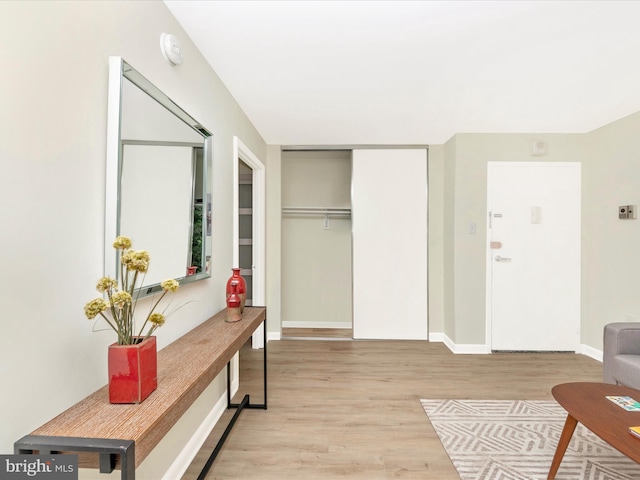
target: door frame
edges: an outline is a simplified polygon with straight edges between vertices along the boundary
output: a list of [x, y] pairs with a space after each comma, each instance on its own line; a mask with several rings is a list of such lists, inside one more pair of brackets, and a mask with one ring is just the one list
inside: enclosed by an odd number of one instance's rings
[[[266, 173], [265, 166], [258, 158], [238, 137], [234, 135], [233, 140], [233, 225], [232, 229], [233, 241], [233, 265], [239, 265], [239, 168], [238, 161], [241, 160], [253, 170], [252, 200], [252, 223], [253, 285], [253, 305], [264, 306], [266, 294], [266, 220]], [[252, 348], [262, 348], [264, 344], [264, 326], [259, 326], [252, 338]]]
[[[491, 167], [495, 165], [516, 164], [526, 166], [547, 166], [552, 165], [562, 167], [577, 167], [580, 178], [581, 192], [582, 190], [582, 166], [581, 162], [570, 162], [532, 161], [519, 162], [487, 161], [486, 216], [486, 246], [485, 253], [486, 277], [485, 281], [486, 285], [485, 298], [485, 336], [488, 353], [492, 353], [492, 324], [493, 320], [492, 303], [493, 292], [492, 285], [492, 263], [493, 259], [491, 245], [491, 231], [490, 227], [491, 217], [490, 218], [492, 206], [490, 202], [490, 176], [489, 171]], [[580, 343], [580, 333], [581, 325], [578, 321], [578, 339], [576, 347], [576, 352], [578, 351]], [[577, 306], [581, 309], [581, 303]]]

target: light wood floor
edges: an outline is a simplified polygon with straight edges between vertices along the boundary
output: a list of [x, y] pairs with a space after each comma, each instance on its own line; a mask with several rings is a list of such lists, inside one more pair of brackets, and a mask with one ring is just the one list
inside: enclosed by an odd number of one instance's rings
[[[244, 410], [208, 475], [207, 480], [324, 480], [337, 478], [370, 480], [385, 479], [417, 479], [450, 480], [458, 476], [419, 402], [419, 398], [476, 399], [552, 399], [550, 390], [554, 384], [577, 381], [602, 381], [601, 363], [582, 355], [547, 353], [543, 354], [515, 353], [484, 355], [453, 355], [443, 344], [414, 341], [354, 341], [283, 340], [268, 342], [268, 410]], [[241, 352], [241, 385], [236, 400], [249, 392], [254, 403], [262, 402], [262, 351], [245, 348]], [[233, 412], [228, 411], [190, 467], [182, 480], [194, 480]]]

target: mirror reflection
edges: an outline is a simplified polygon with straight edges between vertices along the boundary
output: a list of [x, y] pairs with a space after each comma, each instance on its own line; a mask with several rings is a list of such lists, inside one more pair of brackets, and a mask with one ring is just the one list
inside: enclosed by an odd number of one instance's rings
[[118, 253], [110, 246], [117, 235], [124, 235], [132, 239], [134, 249], [148, 250], [151, 256], [150, 267], [140, 289], [141, 296], [160, 290], [159, 283], [168, 278], [177, 278], [183, 283], [209, 277], [211, 237], [211, 200], [208, 175], [211, 163], [211, 134], [128, 64], [118, 57], [113, 57], [110, 66], [109, 138], [107, 168], [107, 216], [105, 234], [105, 274], [117, 278]]

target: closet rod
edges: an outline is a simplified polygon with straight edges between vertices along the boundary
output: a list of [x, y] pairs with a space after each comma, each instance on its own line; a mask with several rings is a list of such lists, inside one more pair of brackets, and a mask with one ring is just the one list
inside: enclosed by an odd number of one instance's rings
[[306, 207], [286, 207], [282, 209], [282, 215], [312, 215], [335, 216], [351, 216], [351, 209], [328, 208]]

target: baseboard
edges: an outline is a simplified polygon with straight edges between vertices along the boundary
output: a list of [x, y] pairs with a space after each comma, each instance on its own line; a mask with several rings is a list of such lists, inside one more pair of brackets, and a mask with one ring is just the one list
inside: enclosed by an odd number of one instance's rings
[[443, 342], [454, 354], [490, 354], [491, 352], [490, 348], [484, 344], [457, 344], [450, 339], [444, 332], [429, 332], [429, 341], [434, 342]]
[[440, 332], [429, 332], [428, 335], [428, 341], [430, 342], [434, 342], [445, 343], [445, 337], [444, 333]]
[[282, 328], [322, 328], [345, 329], [352, 329], [352, 322], [316, 322], [294, 321], [282, 321]]
[[[447, 335], [442, 332], [429, 332], [429, 341], [444, 343], [452, 353], [459, 354], [488, 354], [492, 353], [490, 347], [485, 344], [457, 344], [450, 339]], [[603, 352], [588, 345], [581, 344], [577, 353], [587, 356], [601, 362], [603, 358]], [[351, 324], [347, 327], [336, 326], [335, 322], [330, 324], [334, 327], [325, 327], [303, 322], [283, 322], [283, 328], [351, 328]], [[281, 340], [281, 336], [280, 332], [268, 332], [268, 340]]]
[[[429, 333], [429, 341], [434, 342], [443, 342], [453, 353], [460, 354], [488, 354], [492, 352], [489, 346], [480, 344], [455, 344], [446, 334], [439, 332], [435, 332], [433, 333]], [[602, 351], [588, 345], [581, 344], [576, 352], [577, 354], [581, 354], [589, 357], [601, 362], [603, 361], [603, 353]]]
[[[206, 417], [180, 452], [169, 468], [163, 475], [162, 480], [174, 480], [182, 477], [188, 468], [217, 423], [223, 414], [227, 409], [227, 396], [225, 391]], [[233, 396], [238, 390], [238, 380], [236, 379], [232, 384], [231, 391]]]
[[281, 340], [281, 332], [267, 332], [267, 341], [274, 341]]
[[594, 359], [602, 363], [603, 361], [603, 352], [588, 345], [581, 344], [577, 353], [579, 353]]

